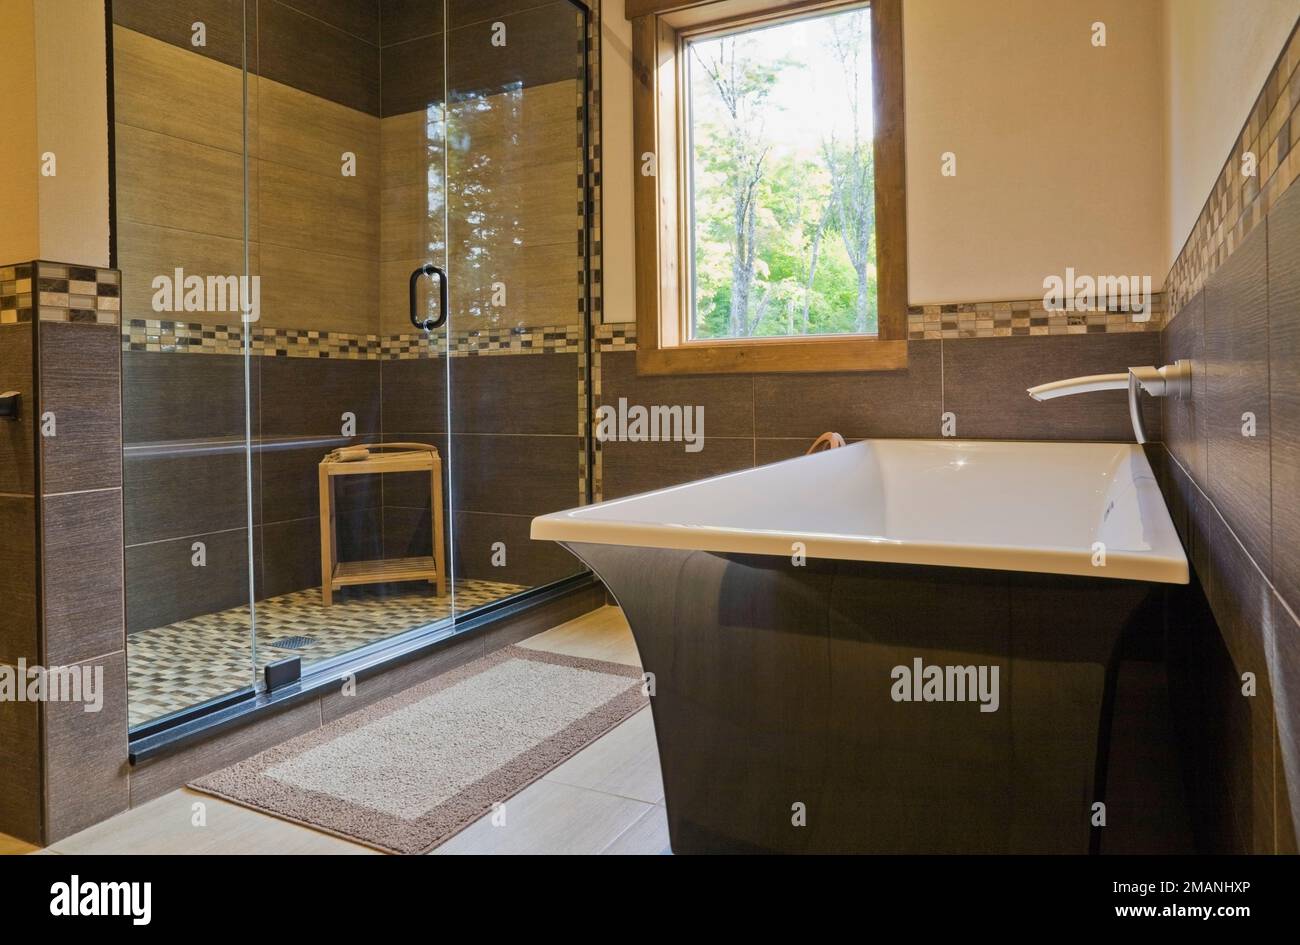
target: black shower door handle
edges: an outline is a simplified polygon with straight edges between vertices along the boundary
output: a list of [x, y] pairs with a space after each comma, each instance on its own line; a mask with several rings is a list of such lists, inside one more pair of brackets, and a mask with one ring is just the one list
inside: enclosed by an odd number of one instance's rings
[[[409, 306], [410, 320], [415, 327], [431, 332], [445, 323], [448, 316], [448, 281], [446, 271], [430, 263], [426, 263], [412, 272], [409, 282]], [[440, 309], [436, 319], [419, 319], [417, 312], [417, 283], [422, 276], [434, 276], [438, 276]]]

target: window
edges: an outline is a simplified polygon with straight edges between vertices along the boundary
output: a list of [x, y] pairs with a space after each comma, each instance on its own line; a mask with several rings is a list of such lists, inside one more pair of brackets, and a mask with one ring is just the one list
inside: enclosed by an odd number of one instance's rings
[[627, 0], [634, 27], [634, 145], [640, 166], [636, 181], [638, 366], [643, 373], [766, 371], [883, 370], [906, 367], [905, 243], [903, 189], [901, 28], [899, 0], [820, 4], [717, 0], [713, 3]]

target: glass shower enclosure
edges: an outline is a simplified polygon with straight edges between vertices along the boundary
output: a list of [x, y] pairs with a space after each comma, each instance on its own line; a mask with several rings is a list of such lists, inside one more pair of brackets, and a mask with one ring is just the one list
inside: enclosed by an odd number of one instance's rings
[[402, 635], [454, 634], [464, 621], [583, 572], [567, 551], [528, 539], [531, 516], [589, 500], [585, 390], [590, 282], [586, 45], [588, 12], [578, 2], [412, 0], [112, 0], [114, 263], [122, 272], [127, 618], [131, 726], [138, 736], [242, 699], [262, 688], [266, 665], [297, 658], [304, 676], [380, 650]]

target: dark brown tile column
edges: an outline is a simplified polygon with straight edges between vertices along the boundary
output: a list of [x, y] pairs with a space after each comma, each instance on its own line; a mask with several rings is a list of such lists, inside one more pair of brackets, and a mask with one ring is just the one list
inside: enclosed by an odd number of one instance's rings
[[127, 808], [127, 695], [123, 597], [122, 472], [120, 383], [119, 275], [115, 271], [39, 261], [14, 267], [11, 279], [0, 278], [0, 390], [21, 392], [20, 419], [0, 421], [0, 597], [6, 602], [0, 617], [0, 663], [76, 670], [99, 686], [93, 704], [83, 690], [81, 701], [0, 702], [0, 830], [39, 844], [54, 842]]
[[[36, 273], [41, 294], [36, 337], [40, 464], [41, 629], [42, 653], [47, 666], [75, 666], [102, 675], [102, 708], [94, 713], [75, 703], [47, 703], [43, 727], [45, 842], [53, 842], [127, 808], [127, 699], [123, 588], [121, 346], [116, 306], [121, 276], [113, 271], [39, 262]], [[67, 292], [68, 309], [47, 308], [45, 302], [61, 303]]]
[[[20, 660], [32, 665], [40, 662], [37, 604], [37, 515], [34, 408], [34, 341], [31, 305], [32, 266], [0, 266], [0, 393], [17, 392], [20, 397], [17, 420], [0, 419], [0, 602], [0, 671], [15, 672]], [[42, 827], [41, 796], [40, 714], [38, 704], [6, 698], [0, 701], [0, 832], [31, 841], [39, 841]]]

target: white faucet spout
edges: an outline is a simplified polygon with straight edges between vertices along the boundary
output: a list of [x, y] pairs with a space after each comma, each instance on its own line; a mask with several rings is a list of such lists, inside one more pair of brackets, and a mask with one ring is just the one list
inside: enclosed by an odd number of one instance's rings
[[1127, 389], [1129, 374], [1123, 373], [1090, 375], [1049, 382], [1026, 389], [1028, 394], [1038, 402], [1063, 396], [1107, 390]]
[[1147, 442], [1138, 395], [1143, 389], [1152, 397], [1188, 397], [1191, 393], [1191, 361], [1179, 360], [1173, 364], [1157, 368], [1153, 366], [1132, 367], [1124, 373], [1089, 375], [1050, 382], [1026, 389], [1028, 393], [1037, 402], [1064, 396], [1098, 391], [1127, 389], [1129, 410], [1136, 441], [1141, 445]]

